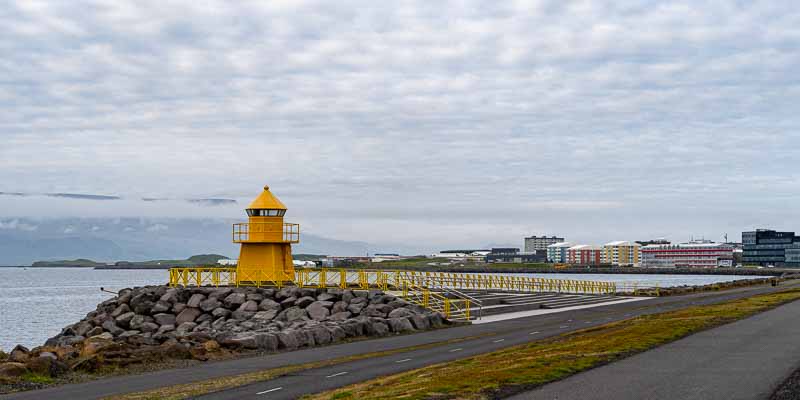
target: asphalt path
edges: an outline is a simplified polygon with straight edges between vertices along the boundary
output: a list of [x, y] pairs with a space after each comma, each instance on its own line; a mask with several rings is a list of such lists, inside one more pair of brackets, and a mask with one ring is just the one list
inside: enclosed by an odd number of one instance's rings
[[793, 302], [772, 310], [729, 324], [700, 333], [602, 367], [590, 370], [511, 398], [515, 400], [542, 399], [579, 400], [606, 399], [624, 400], [643, 399], [661, 400], [686, 399], [721, 400], [767, 400], [784, 380], [794, 372], [800, 360], [800, 302]]
[[636, 316], [673, 310], [696, 305], [711, 304], [783, 289], [785, 287], [755, 286], [719, 292], [701, 293], [683, 296], [666, 297], [573, 310], [482, 324], [470, 325], [413, 334], [380, 338], [241, 359], [203, 363], [192, 367], [157, 371], [143, 374], [115, 377], [39, 390], [0, 396], [2, 400], [14, 400], [53, 398], [64, 399], [96, 399], [112, 395], [149, 390], [171, 385], [188, 383], [228, 376], [373, 352], [402, 349], [407, 347], [439, 343], [460, 338], [473, 338], [458, 343], [444, 344], [423, 350], [410, 351], [382, 357], [377, 357], [311, 370], [208, 395], [202, 398], [229, 399], [253, 398], [264, 399], [293, 399], [305, 394], [318, 392], [381, 376], [405, 371], [436, 363], [454, 360], [576, 330]]

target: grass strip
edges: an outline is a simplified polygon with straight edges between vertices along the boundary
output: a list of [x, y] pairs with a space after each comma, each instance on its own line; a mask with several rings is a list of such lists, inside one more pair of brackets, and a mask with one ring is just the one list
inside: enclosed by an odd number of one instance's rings
[[493, 352], [366, 381], [338, 389], [304, 397], [308, 400], [331, 399], [343, 400], [348, 399], [493, 399], [525, 391], [552, 381], [638, 353], [700, 331], [738, 320], [800, 298], [800, 288], [788, 291], [756, 296], [713, 305], [697, 306], [675, 311], [642, 316], [570, 333]]
[[362, 354], [315, 362], [295, 365], [212, 379], [164, 387], [147, 391], [112, 396], [103, 398], [103, 400], [179, 400], [263, 381], [273, 379], [288, 374], [306, 370], [330, 366], [369, 358], [387, 356], [400, 353], [424, 349], [470, 340], [491, 335], [479, 335], [392, 350]]

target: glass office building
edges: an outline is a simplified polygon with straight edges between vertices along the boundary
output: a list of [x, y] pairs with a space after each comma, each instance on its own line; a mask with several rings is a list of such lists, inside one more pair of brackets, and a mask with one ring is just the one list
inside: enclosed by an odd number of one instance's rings
[[770, 265], [782, 267], [800, 267], [800, 237], [796, 236], [794, 232], [778, 232], [773, 230], [763, 229], [757, 229], [756, 231], [746, 232], [742, 232], [743, 256], [742, 261], [744, 265], [760, 265], [765, 266]]

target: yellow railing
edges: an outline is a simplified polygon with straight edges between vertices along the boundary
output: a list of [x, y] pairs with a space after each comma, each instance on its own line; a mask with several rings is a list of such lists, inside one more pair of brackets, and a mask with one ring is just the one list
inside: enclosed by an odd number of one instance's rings
[[259, 236], [264, 238], [273, 237], [277, 238], [280, 237], [282, 242], [291, 243], [299, 243], [300, 232], [300, 228], [299, 224], [291, 223], [283, 223], [282, 226], [274, 223], [237, 223], [233, 224], [232, 237], [234, 243], [240, 243], [260, 239], [251, 236]]
[[411, 303], [442, 313], [448, 319], [463, 319], [468, 321], [472, 318], [470, 312], [471, 300], [462, 298], [454, 299], [449, 298], [429, 289], [413, 285], [406, 282], [402, 286], [403, 298]]
[[170, 273], [170, 284], [174, 286], [233, 285], [237, 282], [260, 282], [255, 285], [281, 286], [285, 284], [293, 284], [300, 287], [372, 288], [401, 290], [405, 281], [414, 286], [432, 289], [445, 288], [464, 290], [497, 290], [535, 293], [616, 294], [616, 283], [610, 282], [540, 278], [506, 275], [462, 273], [402, 271], [397, 270], [335, 269], [296, 269], [293, 279], [289, 279], [285, 282], [263, 282], [236, 276], [236, 268], [171, 268]]

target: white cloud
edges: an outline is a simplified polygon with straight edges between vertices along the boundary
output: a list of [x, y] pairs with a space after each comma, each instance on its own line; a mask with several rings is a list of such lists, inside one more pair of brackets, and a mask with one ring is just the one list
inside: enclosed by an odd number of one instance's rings
[[[481, 229], [480, 242], [506, 242], [531, 229], [568, 235], [573, 228], [600, 242], [658, 231], [683, 235], [718, 229], [682, 212], [695, 206], [736, 228], [743, 214], [769, 221], [768, 209], [786, 209], [798, 192], [794, 170], [798, 161], [800, 85], [795, 76], [800, 63], [800, 16], [793, 2], [629, 2], [593, 1], [477, 2], [407, 2], [389, 5], [378, 2], [125, 2], [99, 1], [78, 2], [16, 2], [0, 11], [6, 34], [0, 36], [0, 190], [40, 193], [60, 192], [116, 194], [127, 200], [90, 208], [68, 199], [0, 198], [0, 215], [45, 215], [243, 216], [239, 207], [202, 209], [178, 202], [136, 202], [140, 197], [193, 198], [235, 198], [246, 202], [268, 182], [290, 207], [290, 214], [312, 223], [318, 233], [345, 239], [393, 241], [399, 220], [404, 229], [426, 228], [425, 241], [459, 240], [453, 232]], [[505, 228], [496, 233], [481, 228], [493, 219]], [[585, 219], [588, 211], [611, 219]], [[628, 223], [618, 213], [627, 213], [639, 223]], [[430, 221], [447, 221], [448, 227], [429, 226]]]

